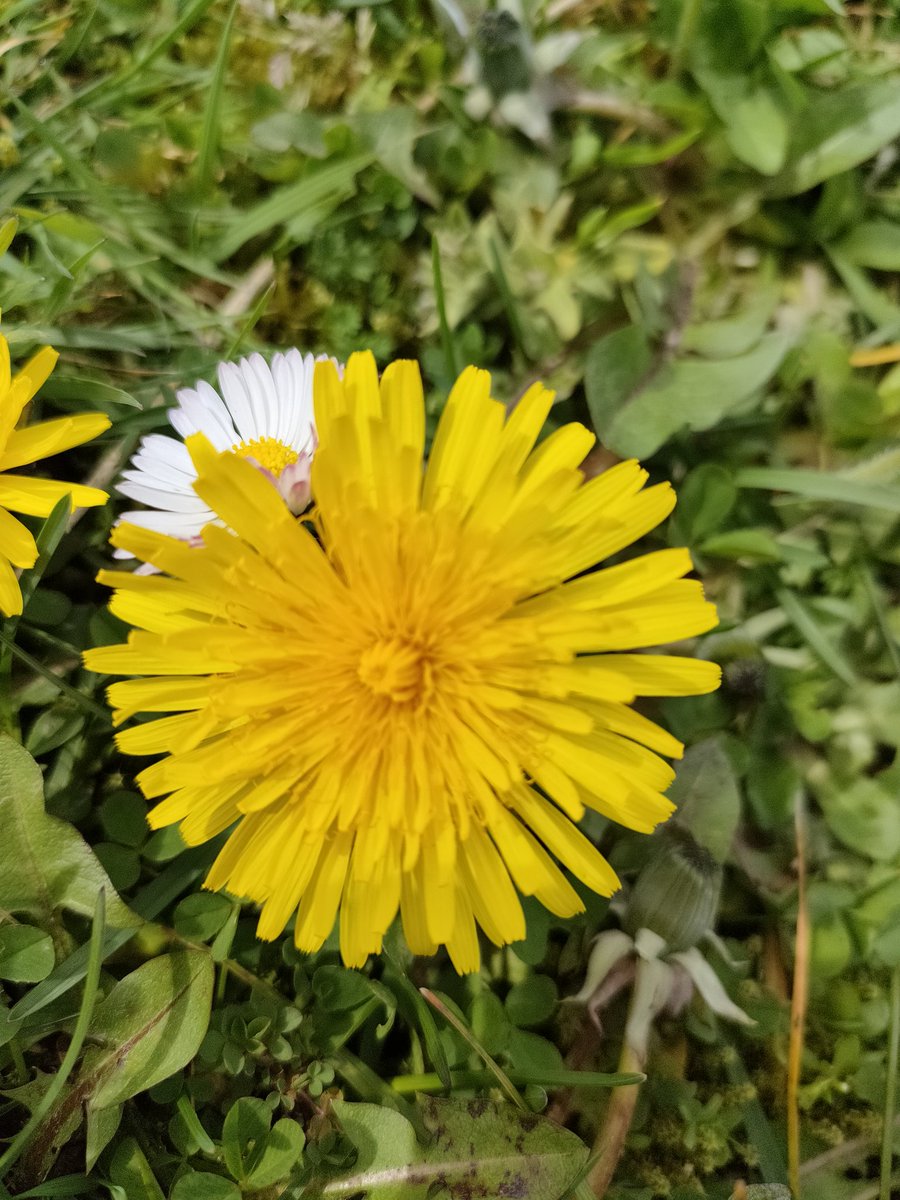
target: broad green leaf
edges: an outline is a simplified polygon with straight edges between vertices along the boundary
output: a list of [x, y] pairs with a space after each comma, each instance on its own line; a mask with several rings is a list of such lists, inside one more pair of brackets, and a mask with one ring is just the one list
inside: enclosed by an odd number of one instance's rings
[[590, 349], [585, 366], [585, 389], [588, 406], [595, 429], [600, 433], [609, 426], [650, 368], [652, 357], [646, 334], [637, 326], [629, 326], [604, 336]]
[[846, 171], [870, 158], [900, 135], [900, 89], [893, 78], [885, 78], [852, 85], [812, 96], [807, 110], [796, 123], [785, 171], [771, 182], [770, 193], [776, 196], [791, 196], [808, 190], [830, 177]]
[[241, 1200], [241, 1191], [234, 1183], [220, 1176], [204, 1172], [189, 1171], [179, 1177], [171, 1191], [169, 1200]]
[[49, 935], [42, 930], [32, 926], [8, 924], [0, 927], [0, 979], [16, 982], [38, 982], [46, 977], [53, 969], [55, 962], [53, 943]]
[[58, 927], [57, 910], [62, 908], [86, 917], [93, 915], [97, 893], [101, 887], [106, 889], [108, 925], [119, 928], [134, 928], [141, 922], [117, 896], [106, 873], [78, 831], [65, 821], [47, 814], [43, 803], [41, 771], [29, 754], [10, 737], [0, 734], [0, 827], [4, 830], [0, 850], [0, 908], [12, 913], [26, 913], [50, 932]]
[[534, 1200], [560, 1200], [571, 1188], [586, 1162], [588, 1150], [577, 1136], [543, 1118], [479, 1098], [471, 1101], [427, 1100], [421, 1105], [424, 1124], [432, 1138], [426, 1147], [418, 1143], [412, 1125], [398, 1113], [373, 1105], [336, 1102], [333, 1107], [347, 1136], [357, 1146], [358, 1158], [350, 1173], [309, 1189], [310, 1198], [366, 1195], [366, 1200], [425, 1200], [437, 1190], [449, 1200], [464, 1200], [473, 1196], [519, 1196]]
[[[749, 353], [721, 361], [682, 360], [664, 365], [612, 415], [596, 426], [606, 447], [624, 457], [646, 458], [654, 453], [680, 429], [705, 430], [715, 425], [758, 393], [775, 373], [791, 343], [790, 335], [772, 332]], [[593, 406], [592, 415], [597, 420]]]
[[89, 1031], [94, 1045], [85, 1055], [78, 1077], [78, 1088], [93, 1107], [101, 1108], [122, 1102], [174, 1073], [194, 1057], [206, 1032], [209, 1020], [213, 977], [212, 961], [207, 952], [188, 950], [166, 954], [150, 960], [122, 979], [96, 1007]]

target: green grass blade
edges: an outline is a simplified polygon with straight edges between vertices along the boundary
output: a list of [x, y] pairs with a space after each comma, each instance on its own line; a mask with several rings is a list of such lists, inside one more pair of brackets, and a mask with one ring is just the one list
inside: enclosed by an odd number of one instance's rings
[[196, 168], [197, 184], [201, 193], [206, 192], [211, 185], [219, 147], [219, 131], [221, 119], [221, 107], [232, 32], [237, 8], [237, 0], [232, 0], [224, 26], [211, 78]]
[[807, 608], [796, 594], [785, 588], [776, 589], [776, 597], [792, 623], [813, 651], [831, 670], [840, 679], [849, 686], [853, 686], [858, 682], [857, 677], [850, 664], [825, 633]]

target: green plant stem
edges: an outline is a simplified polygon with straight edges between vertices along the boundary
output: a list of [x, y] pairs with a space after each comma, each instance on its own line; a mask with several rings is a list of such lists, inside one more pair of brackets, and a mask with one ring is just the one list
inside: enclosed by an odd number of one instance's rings
[[44, 1095], [33, 1111], [30, 1118], [0, 1157], [0, 1178], [5, 1179], [9, 1171], [29, 1144], [34, 1134], [53, 1107], [77, 1061], [91, 1021], [97, 996], [102, 956], [101, 952], [105, 922], [105, 892], [101, 887], [96, 900], [89, 946], [89, 960], [81, 1005], [72, 1038], [62, 1063]]
[[900, 1062], [900, 963], [893, 968], [891, 979], [891, 1001], [890, 1034], [888, 1053], [886, 1091], [884, 1110], [884, 1125], [882, 1138], [880, 1172], [880, 1200], [891, 1200], [892, 1180], [894, 1123], [896, 1104], [898, 1062]]

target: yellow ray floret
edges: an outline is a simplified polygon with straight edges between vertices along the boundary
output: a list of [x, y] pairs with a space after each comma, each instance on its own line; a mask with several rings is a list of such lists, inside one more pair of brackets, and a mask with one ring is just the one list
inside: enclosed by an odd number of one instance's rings
[[660, 523], [675, 501], [668, 484], [645, 489], [646, 471], [629, 461], [586, 483], [578, 468], [593, 439], [581, 425], [563, 427], [534, 448], [553, 396], [536, 384], [509, 416], [492, 396], [488, 373], [469, 367], [452, 390], [424, 471], [424, 400], [417, 364], [394, 362], [379, 380], [371, 354], [351, 357], [342, 379], [329, 363], [316, 366], [315, 403], [319, 445], [312, 465], [313, 518], [299, 524], [258, 470], [234, 453], [217, 454], [200, 435], [187, 441], [198, 475], [196, 491], [227, 527], [207, 526], [200, 549], [143, 529], [119, 525], [115, 543], [158, 568], [164, 575], [101, 574], [116, 591], [112, 607], [135, 628], [126, 644], [89, 650], [85, 660], [93, 671], [137, 676], [109, 688], [117, 724], [137, 713], [163, 714], [117, 736], [126, 752], [165, 755], [138, 775], [145, 794], [160, 801], [149, 818], [155, 827], [177, 822], [189, 844], [234, 827], [206, 882], [260, 903], [260, 937], [276, 937], [295, 911], [295, 941], [306, 952], [319, 949], [339, 919], [341, 954], [353, 966], [378, 950], [398, 911], [412, 950], [426, 954], [445, 944], [460, 972], [478, 968], [478, 927], [497, 945], [521, 939], [526, 931], [520, 895], [532, 895], [558, 915], [572, 916], [583, 904], [559, 865], [605, 896], [619, 886], [612, 868], [575, 824], [588, 806], [634, 829], [649, 831], [672, 811], [664, 794], [682, 747], [670, 734], [628, 707], [636, 695], [696, 695], [718, 686], [718, 669], [707, 662], [638, 651], [700, 634], [717, 623], [684, 550], [666, 550], [582, 575]]
[[82, 414], [42, 422], [23, 428], [16, 427], [24, 410], [51, 373], [58, 356], [50, 347], [43, 348], [13, 377], [11, 370], [9, 347], [5, 338], [0, 334], [0, 614], [8, 616], [21, 614], [22, 598], [15, 568], [29, 568], [36, 562], [38, 552], [32, 533], [9, 510], [29, 516], [48, 516], [61, 497], [68, 496], [72, 506], [94, 506], [106, 502], [106, 494], [99, 489], [9, 473], [12, 469], [28, 465], [92, 439], [110, 426], [108, 418], [101, 414]]

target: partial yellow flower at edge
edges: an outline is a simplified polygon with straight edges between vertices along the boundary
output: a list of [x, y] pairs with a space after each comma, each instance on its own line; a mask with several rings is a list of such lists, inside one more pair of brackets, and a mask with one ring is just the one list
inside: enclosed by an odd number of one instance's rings
[[37, 549], [32, 533], [9, 510], [27, 515], [47, 516], [61, 497], [68, 494], [73, 507], [104, 504], [108, 496], [99, 489], [45, 479], [7, 473], [12, 469], [27, 465], [90, 440], [110, 426], [110, 420], [103, 414], [85, 414], [53, 419], [22, 428], [16, 427], [25, 407], [49, 377], [58, 358], [57, 352], [48, 347], [42, 348], [14, 377], [11, 372], [9, 347], [6, 338], [0, 333], [0, 613], [8, 617], [22, 612], [22, 599], [15, 568], [29, 568], [37, 561]]
[[697, 695], [718, 687], [719, 667], [705, 661], [635, 651], [701, 634], [718, 623], [683, 549], [666, 549], [583, 575], [658, 525], [675, 504], [669, 484], [645, 488], [647, 473], [632, 460], [586, 482], [578, 467], [595, 439], [582, 425], [565, 425], [534, 448], [554, 397], [540, 385], [532, 386], [510, 415], [491, 397], [488, 373], [468, 367], [450, 393], [424, 473], [424, 398], [417, 363], [394, 362], [379, 379], [371, 354], [353, 355], [341, 380], [330, 363], [316, 367], [315, 405], [319, 444], [311, 472], [316, 531], [295, 520], [260, 472], [234, 453], [219, 453], [199, 434], [186, 442], [198, 475], [196, 491], [227, 527], [207, 526], [200, 549], [150, 530], [121, 524], [112, 541], [166, 575], [101, 572], [100, 579], [116, 589], [110, 609], [135, 627], [126, 644], [88, 650], [84, 662], [96, 672], [139, 676], [108, 688], [117, 725], [139, 712], [169, 714], [117, 734], [125, 753], [163, 756], [138, 775], [155, 828], [176, 822], [189, 845], [202, 842], [237, 824], [205, 882], [260, 903], [259, 936], [276, 938], [295, 911], [294, 942], [305, 952], [320, 948], [339, 918], [341, 954], [350, 966], [377, 952], [398, 909], [412, 952], [429, 955], [445, 944], [460, 973], [478, 969], [478, 926], [498, 946], [526, 936], [520, 894], [533, 895], [556, 915], [571, 916], [584, 906], [559, 864], [596, 892], [609, 896], [619, 885], [614, 871], [576, 825], [587, 806], [635, 830], [649, 832], [673, 810], [664, 793], [675, 773], [663, 757], [682, 754], [679, 741], [628, 706], [639, 695]]

